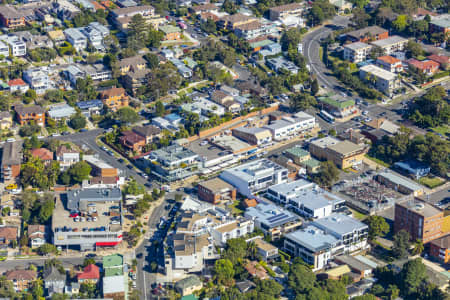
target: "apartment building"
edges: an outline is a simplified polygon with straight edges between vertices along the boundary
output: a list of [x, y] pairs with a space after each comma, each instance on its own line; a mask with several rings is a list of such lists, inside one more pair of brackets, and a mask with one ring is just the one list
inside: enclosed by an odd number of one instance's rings
[[409, 67], [413, 67], [417, 69], [427, 76], [431, 76], [435, 74], [439, 71], [440, 64], [438, 62], [431, 60], [420, 61], [416, 59], [412, 58], [411, 58], [406, 61]]
[[181, 30], [179, 27], [175, 26], [168, 24], [170, 25], [159, 26], [158, 30], [159, 29], [163, 34], [164, 32], [164, 40], [171, 41], [180, 40], [181, 38]]
[[37, 248], [41, 246], [46, 243], [46, 235], [47, 237], [46, 229], [45, 225], [28, 225], [28, 229], [27, 234], [28, 234], [29, 246], [32, 248]]
[[251, 196], [255, 193], [266, 189], [270, 186], [276, 184], [286, 182], [288, 178], [288, 170], [285, 168], [267, 159], [261, 159], [255, 161], [249, 162], [226, 170], [221, 173], [220, 178], [227, 182], [235, 187], [239, 193], [247, 197]]
[[355, 144], [347, 140], [341, 141], [333, 137], [329, 136], [311, 142], [309, 146], [309, 150], [312, 155], [320, 159], [333, 161], [338, 168], [345, 169], [357, 165], [361, 164], [364, 156], [367, 151], [367, 146]]
[[328, 216], [345, 206], [345, 200], [319, 187], [317, 184], [302, 179], [296, 181], [274, 185], [268, 188], [266, 195], [268, 198], [277, 202], [284, 204], [286, 208], [290, 208], [299, 214], [307, 218], [312, 218], [316, 219]]
[[389, 37], [389, 32], [385, 29], [378, 26], [370, 26], [364, 28], [346, 33], [346, 36], [347, 40], [354, 42], [361, 42], [366, 43], [371, 41], [375, 41], [385, 39]]
[[127, 30], [130, 22], [133, 16], [139, 14], [145, 19], [147, 23], [157, 16], [154, 12], [154, 8], [149, 5], [142, 5], [138, 6], [134, 6], [118, 8], [112, 10], [111, 13], [114, 19], [116, 25], [123, 30]]
[[378, 66], [389, 72], [394, 73], [399, 73], [403, 71], [403, 65], [402, 61], [394, 57], [387, 55], [385, 56], [381, 56], [377, 58], [376, 62], [377, 66]]
[[395, 52], [403, 51], [405, 48], [408, 42], [408, 40], [402, 37], [395, 35], [394, 36], [388, 37], [383, 39], [370, 42], [371, 45], [382, 48], [384, 51], [385, 55], [390, 55], [394, 53]]
[[443, 228], [442, 230], [444, 216], [443, 211], [428, 203], [413, 198], [412, 200], [408, 200], [401, 202], [397, 202], [395, 205], [395, 209], [394, 230], [396, 233], [401, 230], [405, 230], [409, 232], [411, 241], [421, 240], [425, 244], [439, 238], [443, 235]]
[[394, 90], [400, 87], [400, 81], [397, 75], [374, 65], [370, 64], [371, 65], [366, 65], [360, 68], [359, 77], [364, 81], [371, 84], [379, 91], [389, 96], [392, 95]]
[[252, 40], [262, 36], [269, 36], [278, 33], [278, 30], [275, 24], [271, 22], [267, 22], [256, 20], [249, 23], [239, 25], [234, 28], [234, 32], [237, 36], [246, 40]]
[[17, 141], [13, 142], [7, 142], [4, 144], [1, 163], [1, 175], [4, 182], [13, 181], [19, 177], [22, 160], [22, 141]]
[[244, 217], [254, 222], [255, 226], [263, 231], [265, 235], [269, 237], [273, 240], [279, 239], [283, 235], [296, 230], [301, 227], [301, 222], [300, 217], [291, 212], [273, 204], [269, 204], [264, 202], [261, 202], [254, 207], [247, 208], [244, 214]]
[[49, 71], [48, 67], [39, 67], [37, 68], [32, 68], [25, 71], [24, 70], [23, 76], [24, 80], [29, 84], [31, 89], [35, 90], [38, 95], [44, 94], [47, 90], [51, 88], [52, 86], [49, 76]]
[[53, 243], [55, 246], [85, 250], [93, 250], [103, 247], [112, 247], [118, 245], [122, 240], [122, 219], [120, 205], [122, 198], [122, 191], [118, 188], [109, 189], [105, 188], [96, 189], [91, 189], [71, 190], [65, 194], [66, 205], [64, 205], [61, 198], [57, 197], [55, 208], [52, 219]]
[[279, 141], [287, 138], [291, 136], [299, 136], [304, 135], [308, 133], [316, 127], [316, 121], [314, 117], [304, 112], [299, 112], [290, 116], [285, 116], [278, 120], [273, 121], [268, 125], [263, 126], [263, 128], [267, 129], [271, 132], [272, 136], [272, 140]]
[[125, 89], [121, 88], [111, 87], [111, 88], [101, 91], [99, 97], [101, 101], [102, 99], [103, 104], [113, 111], [117, 111], [119, 109], [123, 107], [127, 107], [129, 103], [129, 99], [127, 93], [126, 95]]
[[430, 247], [429, 254], [440, 261], [444, 263], [449, 263], [450, 261], [450, 235], [448, 235], [434, 240], [430, 242], [429, 247]]
[[80, 28], [69, 28], [64, 30], [64, 33], [68, 42], [72, 45], [74, 49], [76, 49], [78, 52], [82, 50], [86, 49], [88, 41], [87, 37], [82, 33]]
[[151, 152], [149, 160], [153, 163], [152, 168], [152, 174], [160, 178], [161, 180], [170, 182], [183, 179], [197, 173], [200, 167], [200, 163], [198, 154], [184, 147], [175, 144], [170, 146], [156, 150]]
[[208, 202], [213, 204], [217, 204], [223, 201], [234, 201], [236, 198], [236, 189], [231, 185], [217, 177], [203, 182], [198, 183], [198, 196], [200, 200]]
[[7, 44], [9, 48], [9, 51], [8, 56], [11, 55], [15, 57], [19, 57], [24, 56], [27, 54], [27, 50], [26, 43], [23, 41], [17, 36], [13, 34], [10, 34], [6, 35], [2, 35], [0, 36], [0, 40]]
[[14, 108], [16, 115], [17, 120], [20, 125], [23, 125], [33, 123], [40, 126], [45, 126], [45, 111], [41, 106], [35, 105], [30, 106], [16, 105]]
[[135, 71], [142, 70], [146, 69], [146, 60], [140, 55], [136, 55], [138, 56], [134, 56], [122, 59], [118, 61], [118, 67], [120, 71], [121, 75], [125, 75], [131, 71]]
[[232, 135], [236, 137], [243, 140], [248, 143], [252, 145], [260, 145], [268, 143], [272, 141], [272, 134], [270, 130], [265, 128], [251, 127], [237, 127], [239, 128], [232, 129]]
[[304, 10], [304, 4], [300, 3], [291, 3], [289, 4], [283, 5], [270, 8], [269, 12], [269, 16], [271, 21], [274, 21], [288, 17], [300, 17], [302, 14]]
[[92, 46], [98, 51], [104, 51], [105, 47], [103, 43], [104, 38], [108, 36], [110, 32], [108, 28], [98, 22], [91, 22], [88, 26], [84, 27], [81, 32], [86, 36]]
[[228, 30], [233, 30], [238, 26], [250, 23], [256, 20], [254, 19], [256, 18], [250, 17], [240, 13], [237, 13], [232, 15], [227, 15], [219, 19], [217, 23], [220, 27], [230, 29]]
[[353, 43], [344, 45], [344, 49], [343, 56], [344, 54], [344, 59], [355, 63], [358, 63], [366, 60], [370, 53], [372, 48], [372, 46], [368, 44], [361, 42], [355, 42]]
[[122, 137], [121, 135], [119, 138], [120, 144], [126, 149], [132, 152], [133, 153], [141, 153], [143, 149], [143, 148], [146, 144], [146, 138], [132, 131], [128, 130], [121, 132]]
[[9, 28], [10, 29], [14, 29], [20, 27], [25, 26], [25, 16], [13, 6], [5, 5], [0, 7], [0, 21], [3, 27]]

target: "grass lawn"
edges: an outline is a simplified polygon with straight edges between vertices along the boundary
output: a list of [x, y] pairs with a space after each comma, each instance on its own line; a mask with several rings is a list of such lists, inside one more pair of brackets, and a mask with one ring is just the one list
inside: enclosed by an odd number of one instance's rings
[[349, 208], [353, 215], [353, 217], [357, 219], [362, 221], [363, 220], [367, 218], [367, 215], [365, 215], [351, 208]]
[[436, 177], [432, 178], [428, 177], [424, 177], [419, 179], [419, 183], [426, 186], [431, 189], [432, 189], [443, 184], [445, 181], [440, 178]]
[[235, 200], [232, 205], [228, 206], [232, 208], [232, 214], [236, 216], [237, 215], [242, 215], [244, 211], [239, 208], [238, 207], [240, 203], [240, 201], [239, 200]]
[[320, 46], [319, 49], [319, 58], [322, 62], [323, 58], [323, 50], [324, 50], [322, 46]]
[[444, 136], [446, 136], [446, 134], [450, 134], [450, 126], [446, 125], [441, 126], [432, 128], [432, 130], [443, 135]]
[[366, 154], [365, 157], [385, 167], [389, 168], [390, 166], [389, 164], [381, 160], [370, 156]]

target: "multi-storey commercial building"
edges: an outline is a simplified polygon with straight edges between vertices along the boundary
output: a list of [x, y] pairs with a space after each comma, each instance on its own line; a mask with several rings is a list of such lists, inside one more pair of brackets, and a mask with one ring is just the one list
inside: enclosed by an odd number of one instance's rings
[[299, 112], [290, 116], [282, 117], [281, 119], [273, 121], [269, 125], [265, 125], [263, 128], [269, 129], [272, 134], [272, 139], [278, 141], [285, 139], [291, 136], [301, 136], [306, 134], [316, 127], [316, 122], [314, 117], [304, 112]]
[[214, 204], [216, 204], [222, 201], [234, 201], [236, 198], [236, 189], [231, 185], [224, 181], [219, 178], [215, 178], [202, 182], [198, 183], [198, 195], [199, 199]]
[[327, 95], [321, 96], [317, 98], [318, 101], [325, 110], [334, 116], [340, 118], [346, 117], [356, 113], [358, 110], [355, 104], [355, 99], [348, 99], [341, 96], [337, 94], [329, 93]]
[[356, 63], [358, 63], [366, 60], [366, 59], [369, 55], [372, 48], [372, 46], [368, 44], [360, 42], [357, 42], [353, 43], [344, 45], [344, 59]]
[[243, 140], [248, 143], [252, 145], [259, 145], [267, 143], [272, 141], [272, 134], [270, 130], [269, 129], [254, 127], [239, 127], [232, 130], [232, 134], [236, 137]]
[[444, 217], [443, 211], [423, 201], [413, 199], [395, 204], [395, 210], [394, 231], [397, 232], [401, 230], [405, 230], [410, 233], [410, 238], [412, 241], [421, 240], [424, 244], [441, 237], [443, 234], [442, 228]]
[[156, 150], [150, 153], [150, 161], [154, 162], [151, 169], [153, 174], [162, 180], [171, 182], [172, 181], [180, 180], [193, 175], [199, 171], [200, 163], [198, 154], [197, 154], [190, 150], [175, 144], [170, 146]]
[[84, 155], [83, 158], [92, 168], [92, 175], [102, 177], [117, 177], [118, 175], [118, 169], [110, 165], [96, 156], [92, 155]]
[[14, 142], [8, 142], [4, 144], [1, 165], [1, 175], [4, 182], [7, 182], [11, 180], [15, 180], [20, 174], [20, 170], [22, 161], [22, 141], [16, 141]]
[[65, 209], [61, 198], [57, 199], [52, 219], [53, 242], [55, 246], [66, 247], [74, 247], [83, 250], [93, 250], [99, 247], [110, 247], [118, 245], [122, 240], [122, 219], [120, 205], [122, 198], [122, 194], [119, 188], [111, 189], [93, 189], [73, 190], [65, 194], [67, 210]]
[[286, 208], [293, 208], [298, 213], [307, 218], [316, 218], [314, 219], [325, 217], [329, 215], [333, 212], [341, 208], [345, 205], [345, 200], [319, 187], [317, 184], [302, 179], [295, 181], [271, 186], [267, 191], [266, 197], [283, 204], [286, 205]]
[[220, 178], [234, 186], [240, 194], [250, 197], [254, 193], [267, 189], [269, 186], [280, 183], [287, 182], [288, 176], [288, 170], [285, 168], [267, 159], [261, 159], [228, 169], [221, 173]]
[[321, 139], [316, 140], [310, 143], [309, 148], [310, 153], [320, 159], [324, 159], [333, 161], [339, 168], [344, 169], [351, 167], [355, 165], [361, 164], [364, 156], [367, 151], [367, 146], [355, 144], [347, 140], [341, 141], [335, 138], [329, 136]]
[[386, 70], [371, 64], [360, 67], [360, 71], [359, 75], [362, 80], [373, 85], [377, 90], [387, 95], [392, 95], [394, 90], [400, 87], [400, 81], [397, 75]]
[[247, 208], [244, 214], [246, 218], [254, 221], [256, 227], [262, 230], [264, 234], [268, 236], [272, 239], [278, 239], [283, 235], [290, 232], [297, 230], [302, 224], [299, 217], [289, 211], [275, 205], [262, 202], [256, 206]]

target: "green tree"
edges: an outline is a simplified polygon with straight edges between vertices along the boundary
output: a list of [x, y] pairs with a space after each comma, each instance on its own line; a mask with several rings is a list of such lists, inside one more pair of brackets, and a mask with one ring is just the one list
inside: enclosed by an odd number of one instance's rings
[[233, 278], [235, 273], [234, 269], [233, 264], [230, 260], [226, 259], [220, 259], [215, 262], [214, 271], [216, 278], [216, 279], [219, 284], [223, 284], [229, 286], [232, 284]]
[[233, 238], [235, 239], [230, 239], [227, 241], [227, 245], [226, 250], [223, 256], [224, 258], [229, 260], [235, 265], [245, 257], [247, 252], [247, 244], [243, 238]]
[[400, 258], [404, 258], [408, 256], [408, 251], [410, 243], [409, 242], [410, 237], [409, 233], [405, 230], [400, 230], [394, 235], [393, 240], [393, 245], [392, 250], [395, 257]]
[[127, 195], [141, 195], [145, 193], [145, 187], [137, 182], [134, 178], [132, 178], [125, 187], [124, 192]]
[[139, 116], [136, 112], [136, 111], [131, 108], [127, 107], [122, 107], [124, 108], [120, 108], [115, 114], [115, 117], [119, 120], [124, 123], [134, 123], [138, 121], [139, 121]]
[[353, 9], [352, 13], [353, 13], [351, 20], [357, 29], [360, 29], [368, 26], [368, 23], [370, 19], [370, 15], [366, 14], [364, 9], [362, 8], [356, 7], [358, 8]]
[[292, 108], [295, 112], [302, 111], [303, 111], [313, 106], [317, 105], [317, 101], [316, 101], [315, 97], [305, 93], [299, 93], [292, 96], [291, 95], [290, 102], [291, 110]]
[[157, 101], [155, 105], [155, 112], [158, 117], [160, 117], [164, 116], [165, 112], [165, 108], [162, 102], [161, 101]]
[[399, 288], [395, 285], [393, 284], [389, 284], [388, 288], [386, 289], [386, 293], [388, 296], [389, 297], [388, 300], [394, 300], [398, 298], [400, 293], [400, 292]]
[[71, 166], [67, 171], [70, 176], [72, 181], [76, 183], [82, 183], [84, 179], [85, 180], [89, 179], [89, 176], [92, 169], [90, 165], [86, 162], [85, 161], [81, 161]]
[[365, 222], [366, 222], [369, 227], [369, 238], [372, 240], [379, 236], [385, 236], [389, 231], [390, 230], [389, 225], [384, 218], [380, 216], [372, 215], [367, 218]]
[[320, 163], [320, 170], [317, 174], [313, 176], [313, 181], [322, 186], [328, 187], [333, 185], [339, 178], [339, 170], [336, 166], [332, 161], [325, 161]]
[[85, 127], [87, 123], [86, 119], [83, 115], [79, 114], [76, 114], [70, 118], [70, 126], [74, 129], [76, 130], [81, 129]]
[[48, 244], [46, 243], [38, 248], [38, 253], [41, 255], [47, 255], [51, 253], [55, 253], [56, 251], [56, 246], [52, 245], [53, 244]]
[[420, 285], [424, 282], [426, 282], [427, 277], [426, 267], [422, 262], [421, 258], [416, 258], [416, 259], [408, 261], [403, 267], [400, 273], [401, 285], [400, 287], [403, 295], [412, 295], [418, 292]]
[[319, 84], [317, 78], [314, 78], [314, 79], [311, 84], [311, 94], [314, 96], [318, 93], [319, 89]]
[[95, 263], [95, 259], [91, 258], [85, 258], [83, 262], [83, 267], [85, 267], [92, 264], [93, 265], [95, 265], [96, 261]]
[[144, 56], [147, 61], [150, 68], [152, 69], [156, 68], [159, 64], [159, 59], [157, 55], [152, 53], [149, 53]]
[[314, 286], [316, 282], [316, 277], [309, 267], [303, 264], [294, 262], [291, 266], [288, 276], [288, 283], [289, 287], [295, 291], [297, 295], [306, 293], [311, 290]]
[[393, 21], [392, 25], [395, 30], [400, 33], [404, 31], [408, 25], [409, 22], [408, 17], [407, 15], [400, 15]]
[[291, 28], [283, 33], [280, 42], [284, 51], [288, 51], [289, 47], [294, 47], [292, 48], [297, 49], [297, 45], [301, 42], [302, 38], [302, 34], [300, 30], [297, 28]]
[[53, 214], [54, 206], [54, 199], [52, 198], [48, 198], [50, 199], [45, 199], [43, 203], [41, 205], [39, 213], [39, 218], [42, 223], [47, 223], [47, 222]]
[[415, 242], [414, 247], [412, 253], [415, 255], [420, 255], [424, 250], [424, 245], [422, 240], [421, 239], [417, 239]]

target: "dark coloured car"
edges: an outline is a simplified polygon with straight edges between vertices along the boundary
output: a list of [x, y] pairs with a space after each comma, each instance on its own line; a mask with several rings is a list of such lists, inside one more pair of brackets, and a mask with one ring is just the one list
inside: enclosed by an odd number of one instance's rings
[[87, 132], [88, 130], [83, 128], [83, 129], [80, 130], [80, 132]]
[[133, 167], [133, 166], [129, 164], [128, 166], [127, 164], [127, 167], [128, 169], [132, 169]]

